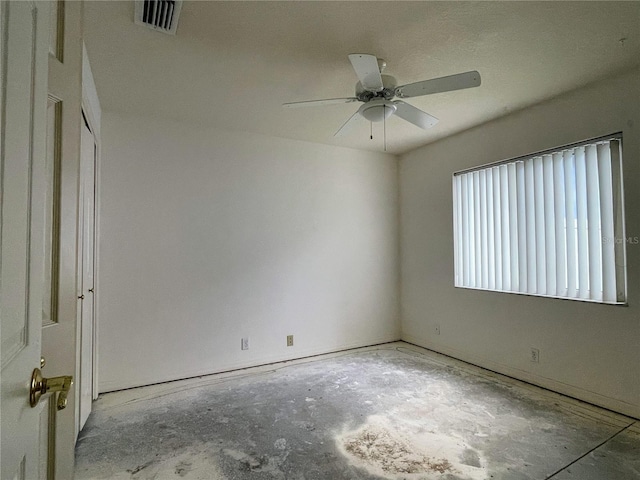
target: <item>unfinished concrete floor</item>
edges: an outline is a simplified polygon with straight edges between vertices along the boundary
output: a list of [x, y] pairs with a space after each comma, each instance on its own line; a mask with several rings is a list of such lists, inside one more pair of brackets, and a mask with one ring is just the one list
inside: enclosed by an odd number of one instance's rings
[[392, 344], [236, 372], [101, 395], [88, 422], [81, 433], [76, 450], [76, 479], [268, 479], [309, 480], [372, 479], [521, 480], [530, 479], [623, 480], [640, 479], [640, 426], [633, 419], [566, 398], [403, 343]]

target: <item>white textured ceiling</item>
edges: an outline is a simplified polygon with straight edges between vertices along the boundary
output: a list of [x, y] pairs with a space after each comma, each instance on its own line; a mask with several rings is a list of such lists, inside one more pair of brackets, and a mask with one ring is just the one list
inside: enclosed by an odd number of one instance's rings
[[440, 119], [436, 126], [426, 132], [393, 116], [386, 124], [387, 151], [401, 153], [589, 83], [640, 65], [640, 2], [439, 2], [289, 1], [279, 2], [209, 1], [184, 2], [176, 37], [155, 32], [133, 23], [134, 1], [85, 2], [85, 38], [102, 106], [105, 111], [151, 115], [215, 127], [378, 151], [382, 151], [382, 124], [374, 124], [374, 140], [369, 140], [369, 125], [338, 138], [332, 135], [357, 108], [359, 103], [299, 109], [282, 109], [283, 102], [353, 96], [356, 78], [347, 57], [348, 53], [370, 53], [387, 60], [387, 73], [395, 76], [400, 84], [473, 70], [481, 72], [481, 87], [406, 100]]

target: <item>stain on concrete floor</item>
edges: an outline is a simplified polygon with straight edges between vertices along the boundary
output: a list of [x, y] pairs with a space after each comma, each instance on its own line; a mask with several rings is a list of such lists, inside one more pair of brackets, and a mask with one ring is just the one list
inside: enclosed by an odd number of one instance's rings
[[[281, 365], [270, 370], [228, 377], [211, 376], [180, 383], [101, 395], [76, 447], [76, 479], [216, 479], [357, 480], [363, 479], [450, 480], [541, 480], [558, 473], [558, 478], [637, 479], [637, 460], [625, 457], [638, 452], [640, 438], [631, 435], [616, 452], [617, 471], [626, 477], [606, 477], [607, 465], [599, 461], [600, 477], [567, 476], [563, 468], [590, 452], [634, 423], [630, 419], [415, 348], [399, 348], [393, 346], [355, 351], [303, 363]], [[587, 461], [572, 466], [596, 471]]]
[[[416, 435], [400, 424], [391, 425], [385, 417], [373, 416], [368, 418], [366, 423], [356, 431], [338, 437], [338, 443], [350, 461], [373, 474], [386, 477], [412, 479], [441, 478], [441, 474], [454, 474], [465, 478], [484, 479], [486, 475], [476, 451], [468, 448], [459, 440], [433, 435]], [[474, 466], [468, 464], [467, 459], [473, 459]]]

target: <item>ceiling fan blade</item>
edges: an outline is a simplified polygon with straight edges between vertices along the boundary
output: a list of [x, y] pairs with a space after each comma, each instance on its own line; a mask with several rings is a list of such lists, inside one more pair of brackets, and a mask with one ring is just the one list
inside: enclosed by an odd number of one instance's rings
[[444, 92], [475, 87], [481, 85], [481, 77], [478, 71], [472, 71], [464, 73], [427, 80], [397, 87], [395, 91], [396, 96], [400, 98], [406, 98]]
[[382, 91], [384, 87], [381, 76], [377, 58], [376, 56], [367, 54], [350, 54], [348, 57], [364, 89], [368, 91], [376, 92]]
[[342, 98], [326, 99], [306, 101], [295, 102], [285, 103], [282, 106], [286, 108], [293, 108], [313, 106], [317, 106], [338, 104], [351, 103], [359, 100], [355, 97], [349, 97], [347, 98]]
[[440, 120], [411, 105], [399, 100], [393, 102], [397, 108], [395, 112], [395, 115], [417, 126], [426, 130], [427, 129], [434, 126]]
[[334, 133], [334, 137], [345, 135], [347, 133], [355, 126], [362, 123], [365, 124], [366, 120], [360, 113], [359, 109]]

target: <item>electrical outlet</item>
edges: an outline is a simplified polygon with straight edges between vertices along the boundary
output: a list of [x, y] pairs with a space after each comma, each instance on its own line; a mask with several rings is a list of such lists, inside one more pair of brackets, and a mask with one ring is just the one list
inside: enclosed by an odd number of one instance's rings
[[293, 335], [288, 335], [287, 338], [287, 345], [288, 347], [293, 346]]
[[243, 337], [241, 340], [241, 350], [248, 350], [249, 348], [249, 338], [247, 337]]
[[539, 349], [535, 348], [531, 348], [531, 358], [530, 356], [531, 362], [538, 363], [539, 363]]
[[435, 335], [440, 335], [441, 331], [440, 333], [440, 325], [438, 324], [436, 324], [434, 328], [434, 331]]

